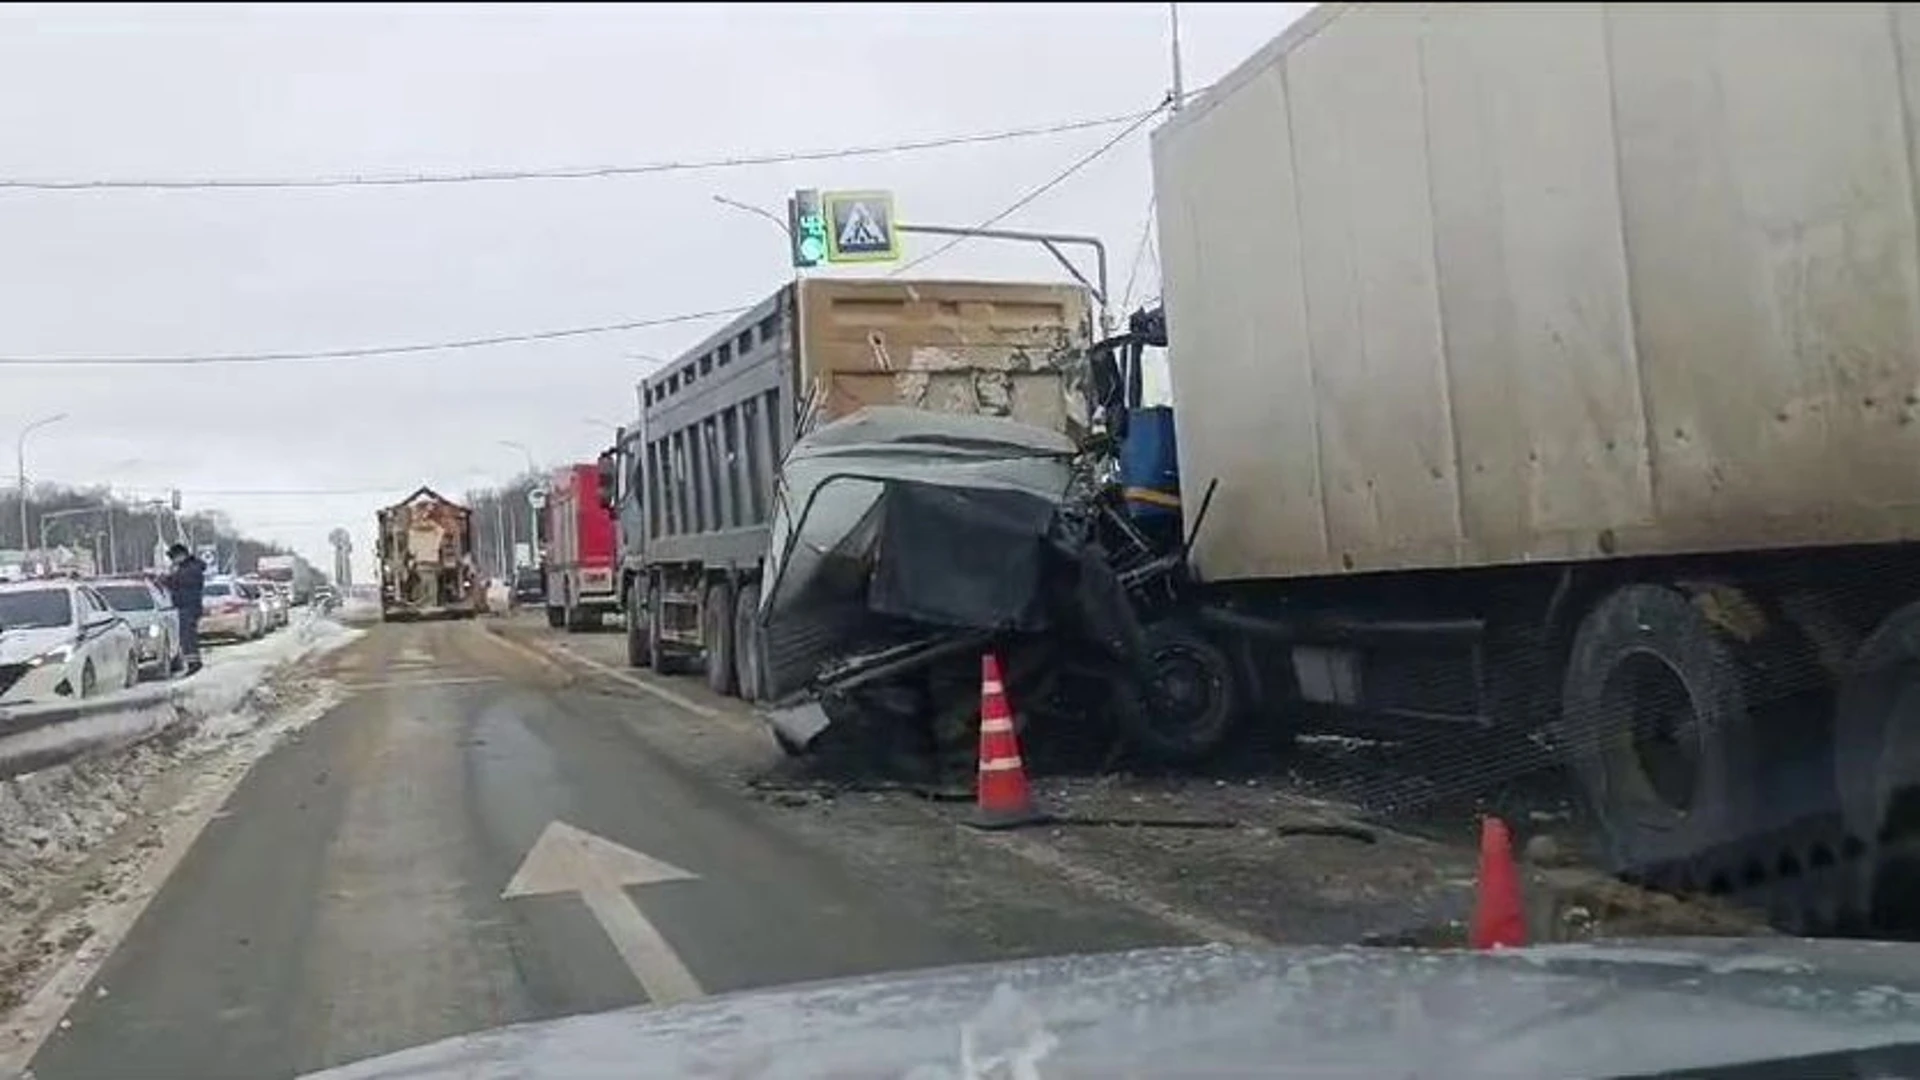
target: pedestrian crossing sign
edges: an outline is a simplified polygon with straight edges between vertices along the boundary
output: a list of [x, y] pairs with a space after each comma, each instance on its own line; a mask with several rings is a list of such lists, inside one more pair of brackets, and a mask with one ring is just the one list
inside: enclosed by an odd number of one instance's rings
[[828, 263], [896, 261], [899, 257], [892, 193], [880, 191], [823, 192], [821, 199], [827, 224]]

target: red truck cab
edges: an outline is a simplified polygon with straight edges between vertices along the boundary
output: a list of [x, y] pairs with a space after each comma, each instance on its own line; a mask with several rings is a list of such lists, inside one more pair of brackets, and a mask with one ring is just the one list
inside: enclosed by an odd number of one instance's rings
[[600, 501], [598, 467], [593, 463], [576, 463], [559, 468], [551, 477], [545, 507], [547, 539], [546, 560], [546, 609], [550, 626], [581, 631], [598, 625], [605, 614], [619, 610], [614, 519]]

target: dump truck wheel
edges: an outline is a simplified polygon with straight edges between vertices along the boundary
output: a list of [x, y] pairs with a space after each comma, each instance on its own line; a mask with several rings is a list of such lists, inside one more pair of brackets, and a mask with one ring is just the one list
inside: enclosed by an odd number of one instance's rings
[[705, 647], [705, 670], [707, 686], [715, 693], [724, 696], [733, 694], [735, 683], [735, 645], [733, 632], [734, 614], [734, 597], [731, 585], [723, 581], [710, 584], [705, 593], [702, 612]]
[[645, 605], [645, 595], [640, 579], [636, 578], [629, 586], [626, 602], [625, 636], [628, 666], [636, 668], [644, 668], [650, 665], [652, 660], [649, 613]]
[[1233, 660], [1197, 629], [1179, 620], [1167, 620], [1143, 627], [1150, 670], [1146, 673], [1147, 699], [1125, 690], [1115, 715], [1130, 743], [1153, 760], [1171, 764], [1195, 764], [1217, 751], [1228, 741], [1240, 716]]
[[1586, 614], [1575, 635], [1563, 681], [1559, 738], [1564, 754], [1605, 837], [1614, 871], [1658, 874], [1738, 840], [1753, 817], [1757, 778], [1747, 699], [1733, 652], [1702, 613], [1680, 591], [1638, 583], [1613, 591]]
[[735, 597], [733, 613], [736, 685], [740, 697], [747, 702], [758, 702], [762, 691], [761, 668], [761, 646], [756, 619], [760, 595], [757, 582], [749, 582], [741, 586]]

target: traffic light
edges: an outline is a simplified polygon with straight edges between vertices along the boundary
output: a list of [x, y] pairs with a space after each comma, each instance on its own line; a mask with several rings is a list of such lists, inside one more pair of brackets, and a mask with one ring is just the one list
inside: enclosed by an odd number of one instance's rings
[[797, 269], [815, 268], [827, 261], [829, 253], [828, 226], [818, 190], [798, 190], [789, 201], [789, 228], [792, 244], [792, 264]]

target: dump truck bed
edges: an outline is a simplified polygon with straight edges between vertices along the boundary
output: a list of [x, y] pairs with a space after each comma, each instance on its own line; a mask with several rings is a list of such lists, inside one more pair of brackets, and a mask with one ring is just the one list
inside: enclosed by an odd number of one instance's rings
[[822, 279], [787, 285], [641, 384], [642, 420], [627, 454], [644, 456], [644, 553], [649, 562], [699, 561], [711, 566], [756, 566], [766, 551], [774, 476], [797, 432], [875, 404], [906, 405], [951, 412], [1005, 416], [1062, 433], [1077, 432], [1084, 421], [1079, 388], [1070, 377], [1089, 338], [1087, 293], [1075, 287], [1051, 284]]
[[1920, 526], [1920, 234], [1915, 218], [1920, 12], [1906, 5], [1392, 5], [1323, 5], [1156, 132], [1152, 146], [1188, 527], [1206, 483], [1219, 482], [1195, 551], [1202, 574], [1214, 580], [1910, 540]]

